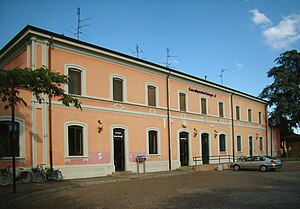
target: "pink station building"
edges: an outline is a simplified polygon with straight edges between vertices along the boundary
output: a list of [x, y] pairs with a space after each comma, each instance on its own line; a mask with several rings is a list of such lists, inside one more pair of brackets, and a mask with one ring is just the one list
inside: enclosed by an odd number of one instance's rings
[[[168, 171], [188, 166], [231, 162], [240, 156], [259, 155], [278, 155], [280, 148], [278, 131], [269, 127], [267, 123], [267, 102], [251, 95], [153, 63], [38, 28], [31, 26], [27, 26], [0, 50], [0, 68], [7, 70], [17, 67], [34, 69], [44, 66], [71, 77], [72, 81], [63, 87], [66, 92], [77, 96], [82, 103], [82, 111], [73, 107], [65, 107], [55, 97], [51, 102], [52, 110], [49, 114], [49, 101], [46, 94], [44, 103], [38, 103], [30, 91], [21, 90], [21, 96], [27, 101], [27, 107], [20, 104], [16, 106], [17, 138], [18, 149], [16, 155], [17, 166], [30, 169], [38, 164], [50, 164], [50, 147], [49, 136], [52, 135], [52, 152], [54, 168], [60, 168], [65, 179], [105, 176], [117, 171], [137, 172], [145, 164], [145, 172]], [[0, 135], [8, 136], [11, 118], [11, 109], [5, 110], [2, 102], [0, 108]], [[11, 156], [0, 158], [0, 168], [11, 164]], [[144, 156], [146, 160], [144, 164], [137, 164], [137, 156]], [[50, 114], [53, 128], [49, 128]]]

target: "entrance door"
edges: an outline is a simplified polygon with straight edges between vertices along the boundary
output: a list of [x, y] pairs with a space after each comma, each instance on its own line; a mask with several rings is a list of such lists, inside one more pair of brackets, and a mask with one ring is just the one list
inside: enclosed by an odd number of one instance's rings
[[186, 132], [182, 132], [179, 134], [180, 146], [180, 158], [181, 166], [188, 166], [189, 159], [188, 152], [189, 154], [188, 145], [188, 133]]
[[117, 128], [113, 130], [114, 148], [114, 160], [115, 170], [118, 171], [125, 171], [125, 160], [124, 143], [124, 139], [125, 141], [124, 134], [124, 129]]
[[249, 140], [249, 156], [253, 156], [253, 139], [250, 135]]
[[202, 154], [202, 158], [203, 164], [209, 164], [209, 135], [207, 133], [203, 133], [202, 135], [201, 133], [201, 140]]

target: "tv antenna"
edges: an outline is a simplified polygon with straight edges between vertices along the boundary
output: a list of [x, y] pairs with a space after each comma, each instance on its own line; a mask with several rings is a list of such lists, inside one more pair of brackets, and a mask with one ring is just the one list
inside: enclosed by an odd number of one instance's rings
[[71, 33], [76, 36], [77, 40], [81, 39], [80, 38], [80, 36], [81, 34], [88, 37], [88, 36], [81, 31], [83, 27], [89, 26], [91, 24], [88, 24], [82, 25], [82, 23], [88, 20], [92, 19], [93, 18], [81, 19], [80, 15], [81, 15], [80, 7], [77, 7], [77, 26], [76, 28], [72, 26], [72, 28], [77, 32], [74, 32], [67, 30]]
[[223, 77], [224, 77], [223, 73], [226, 71], [231, 70], [229, 69], [225, 69], [221, 68], [220, 75], [216, 75], [216, 76], [221, 78], [221, 85], [223, 85]]
[[[135, 51], [134, 51], [129, 48], [129, 50], [137, 57], [135, 58], [139, 58], [139, 54], [141, 53], [145, 55], [145, 54], [142, 49], [138, 46], [138, 45], [137, 43], [136, 46]], [[147, 58], [145, 57], [143, 58], [141, 59], [143, 59]]]
[[166, 48], [167, 55], [166, 58], [166, 62], [163, 64], [166, 64], [166, 68], [169, 68], [170, 67], [172, 63], [170, 59], [170, 58], [175, 57], [177, 56], [172, 56], [171, 57], [169, 48]]

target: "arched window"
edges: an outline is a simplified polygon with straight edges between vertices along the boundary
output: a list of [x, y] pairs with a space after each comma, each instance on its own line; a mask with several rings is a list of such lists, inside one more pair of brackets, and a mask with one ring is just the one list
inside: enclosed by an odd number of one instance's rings
[[220, 134], [219, 137], [219, 151], [222, 152], [226, 152], [226, 135], [222, 134]]
[[147, 151], [149, 155], [157, 155], [161, 154], [161, 150], [160, 149], [161, 145], [160, 138], [160, 131], [157, 129], [153, 128], [149, 128], [148, 130], [147, 128]]
[[67, 74], [70, 78], [70, 82], [64, 86], [67, 93], [71, 94], [80, 95], [85, 95], [86, 93], [86, 70], [83, 68], [77, 65], [71, 64], [67, 64], [66, 63], [64, 71], [66, 76]]
[[127, 100], [127, 82], [126, 78], [123, 77], [118, 75], [110, 75], [110, 80], [111, 78], [110, 85], [111, 99], [114, 101], [126, 102]]
[[[12, 138], [13, 131], [12, 126], [12, 122], [10, 121], [0, 121], [0, 141], [2, 149], [1, 151], [3, 152], [3, 157], [12, 157], [13, 145], [11, 138]], [[15, 147], [14, 145], [15, 151], [15, 155], [16, 157], [20, 157], [20, 132], [19, 123], [17, 122], [16, 121], [14, 126], [15, 136]]]
[[88, 144], [87, 127], [86, 125], [79, 122], [69, 122], [65, 124], [65, 156], [68, 157], [88, 157]]

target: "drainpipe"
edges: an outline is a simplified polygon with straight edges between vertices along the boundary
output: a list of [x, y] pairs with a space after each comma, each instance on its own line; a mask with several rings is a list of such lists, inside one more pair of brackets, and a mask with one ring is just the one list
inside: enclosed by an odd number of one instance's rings
[[[50, 93], [49, 98], [49, 107], [48, 111], [49, 117], [49, 150], [50, 164], [50, 168], [52, 171], [53, 167], [53, 161], [52, 144], [52, 96]], [[53, 36], [51, 36], [51, 40], [49, 44], [48, 53], [48, 70], [51, 71], [51, 49], [53, 42]]]
[[171, 128], [170, 111], [170, 89], [169, 85], [171, 84], [169, 82], [170, 72], [171, 74], [170, 70], [169, 70], [166, 81], [167, 89], [167, 114], [168, 130], [168, 148], [169, 164], [169, 169], [171, 172], [172, 168], [172, 162], [171, 145]]
[[232, 92], [231, 95], [231, 120], [232, 124], [231, 122], [232, 128], [232, 148], [233, 162], [235, 162], [235, 145], [234, 140], [235, 142], [235, 137], [234, 133], [235, 135], [234, 128], [234, 121], [233, 112], [234, 112], [233, 108], [234, 110], [233, 105], [233, 98], [234, 92]]

